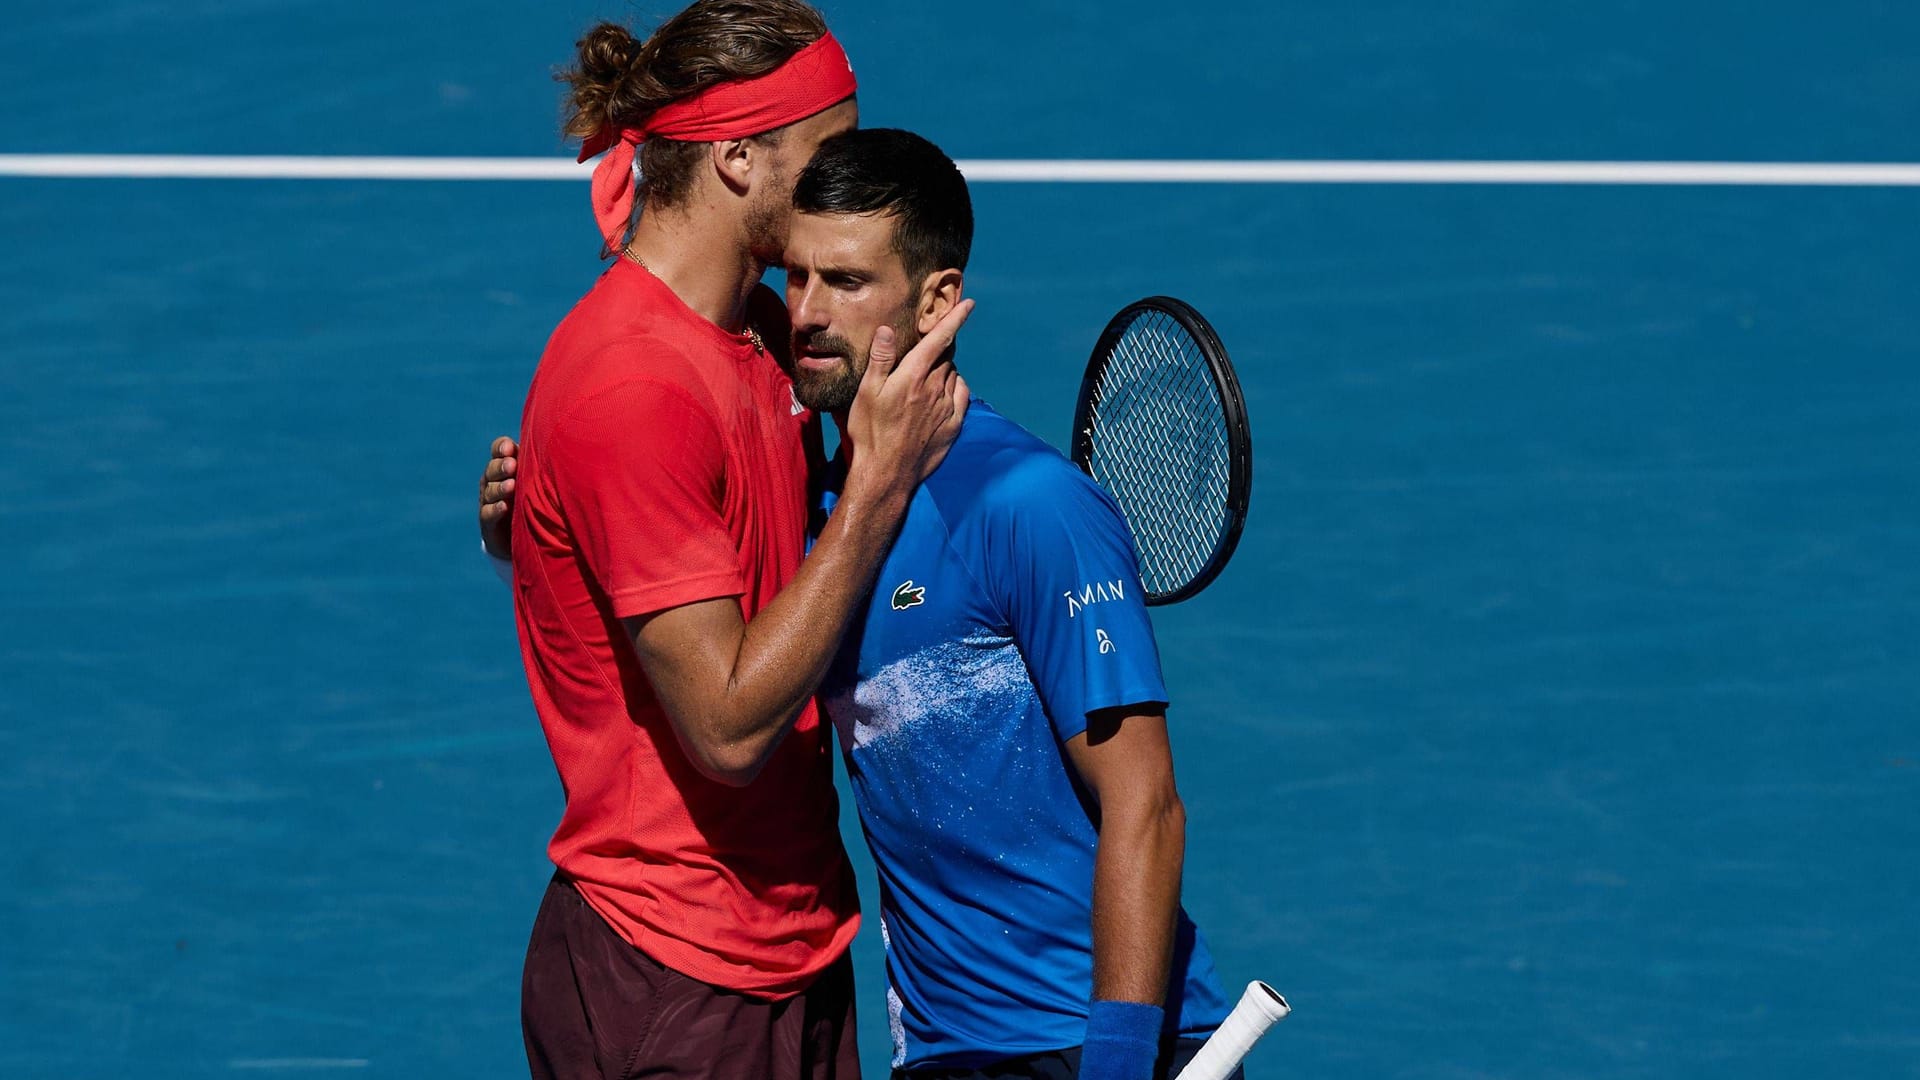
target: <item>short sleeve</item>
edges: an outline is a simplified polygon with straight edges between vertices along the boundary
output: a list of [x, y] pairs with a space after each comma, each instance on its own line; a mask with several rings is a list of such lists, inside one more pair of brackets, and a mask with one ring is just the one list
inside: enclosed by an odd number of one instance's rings
[[724, 518], [726, 450], [716, 419], [684, 387], [652, 380], [632, 380], [612, 386], [579, 403], [554, 427], [542, 461], [590, 574], [609, 597], [616, 617], [631, 617], [745, 592], [737, 549]]
[[1006, 617], [1058, 737], [1064, 742], [1086, 730], [1088, 713], [1124, 705], [1166, 706], [1167, 697], [1130, 533], [1116, 505], [1092, 482], [1064, 463], [1047, 463], [1048, 467], [1001, 479], [1006, 497], [991, 499], [987, 588]]

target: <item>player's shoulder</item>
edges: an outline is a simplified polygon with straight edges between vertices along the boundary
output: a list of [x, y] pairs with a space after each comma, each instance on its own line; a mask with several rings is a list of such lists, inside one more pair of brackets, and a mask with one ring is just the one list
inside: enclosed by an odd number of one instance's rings
[[713, 404], [711, 391], [697, 361], [682, 344], [642, 332], [605, 340], [562, 361], [562, 370], [551, 373], [551, 406], [558, 412], [579, 412], [611, 400], [630, 400], [662, 395], [687, 398], [710, 411]]
[[1050, 516], [1098, 510], [1110, 501], [1103, 491], [1060, 451], [985, 403], [974, 401], [957, 440], [939, 469], [927, 480], [927, 486], [951, 526], [971, 522], [990, 526], [1043, 511]]
[[649, 418], [674, 420], [677, 425], [706, 416], [719, 425], [720, 410], [698, 364], [681, 342], [637, 328], [629, 333], [603, 336], [560, 353], [552, 350], [543, 357], [530, 390], [523, 427], [531, 434], [538, 431], [606, 429], [630, 435]]
[[622, 308], [610, 302], [619, 299], [619, 291], [596, 288], [559, 324], [540, 362], [538, 376], [552, 383], [556, 395], [580, 400], [605, 393], [612, 388], [631, 383], [654, 383], [697, 389], [704, 384], [703, 341], [689, 333], [671, 314], [652, 310], [640, 303]]
[[[540, 365], [564, 368], [578, 387], [590, 393], [607, 384], [636, 376], [666, 382], [698, 383], [701, 369], [707, 365], [709, 342], [697, 321], [660, 285], [623, 261], [610, 267], [556, 328]], [[761, 297], [758, 289], [752, 298], [756, 312], [764, 312], [768, 297]]]

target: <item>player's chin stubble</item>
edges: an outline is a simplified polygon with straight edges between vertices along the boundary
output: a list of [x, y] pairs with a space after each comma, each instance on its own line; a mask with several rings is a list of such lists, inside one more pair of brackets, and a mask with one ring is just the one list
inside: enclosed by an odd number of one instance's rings
[[[851, 407], [868, 364], [864, 355], [856, 366], [853, 359], [854, 350], [846, 339], [837, 335], [824, 333], [806, 336], [795, 333], [791, 352], [795, 360], [793, 378], [795, 398], [804, 406], [818, 413], [830, 413]], [[831, 372], [812, 372], [797, 365], [804, 348], [815, 352], [837, 355], [842, 362]], [[909, 323], [906, 327], [894, 326], [898, 355], [903, 356], [917, 344], [921, 337]]]
[[[846, 340], [836, 335], [821, 334], [802, 340], [797, 334], [793, 349], [795, 367], [792, 375], [796, 400], [817, 413], [829, 413], [850, 407], [858, 388], [860, 377], [852, 360], [852, 349]], [[824, 372], [814, 371], [797, 366], [803, 348], [838, 356], [840, 362], [833, 370]]]

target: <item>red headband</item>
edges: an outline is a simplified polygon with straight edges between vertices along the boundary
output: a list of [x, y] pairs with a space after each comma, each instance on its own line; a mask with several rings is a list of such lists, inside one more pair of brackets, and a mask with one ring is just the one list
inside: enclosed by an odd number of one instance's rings
[[744, 138], [779, 128], [816, 114], [854, 95], [857, 86], [848, 56], [830, 33], [802, 49], [776, 70], [756, 78], [721, 83], [657, 109], [640, 128], [603, 128], [583, 143], [578, 160], [582, 162], [606, 150], [592, 177], [592, 197], [595, 214], [610, 249], [620, 244], [631, 218], [635, 176], [633, 166], [636, 146], [651, 136], [698, 143]]

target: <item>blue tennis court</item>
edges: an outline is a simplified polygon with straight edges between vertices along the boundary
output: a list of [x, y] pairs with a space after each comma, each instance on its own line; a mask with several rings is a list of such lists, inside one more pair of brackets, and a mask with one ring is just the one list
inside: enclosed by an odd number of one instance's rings
[[[1250, 1060], [1257, 1078], [1920, 1077], [1920, 189], [980, 183], [962, 367], [979, 396], [1063, 446], [1085, 353], [1112, 310], [1147, 293], [1181, 295], [1213, 318], [1245, 381], [1257, 452], [1252, 515], [1233, 566], [1199, 600], [1156, 612], [1189, 825], [1185, 898], [1231, 984], [1270, 979], [1297, 1009]], [[0, 1075], [26, 1077], [302, 1075], [521, 1076], [518, 977], [561, 795], [520, 671], [509, 599], [477, 552], [472, 495], [490, 436], [511, 431], [545, 335], [600, 269], [584, 183], [0, 179], [0, 441], [9, 462], [0, 602]], [[1887, 2], [1540, 5], [1505, 1], [1179, 5], [827, 6], [861, 73], [863, 123], [915, 128], [958, 157], [1920, 161], [1920, 8]], [[114, 1], [13, 11], [0, 32], [0, 153], [560, 156], [553, 69], [594, 16], [654, 21], [677, 5]], [[869, 1074], [887, 1061], [879, 942], [869, 926], [856, 946]]]

